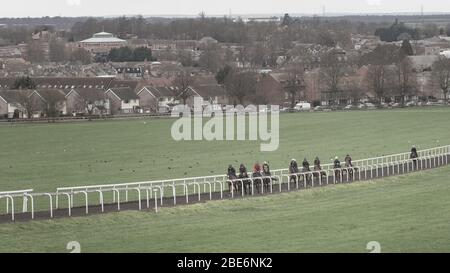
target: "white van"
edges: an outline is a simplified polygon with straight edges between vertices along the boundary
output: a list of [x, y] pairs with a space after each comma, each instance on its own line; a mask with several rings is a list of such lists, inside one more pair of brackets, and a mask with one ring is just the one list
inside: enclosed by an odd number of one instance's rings
[[311, 104], [307, 102], [300, 102], [299, 103], [298, 102], [294, 108], [296, 111], [307, 111], [311, 110]]

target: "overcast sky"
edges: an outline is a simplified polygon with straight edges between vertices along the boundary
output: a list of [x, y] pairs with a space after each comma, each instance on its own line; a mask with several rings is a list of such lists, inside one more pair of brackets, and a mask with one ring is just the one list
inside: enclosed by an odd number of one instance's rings
[[263, 14], [286, 13], [300, 13], [321, 14], [324, 5], [327, 13], [381, 13], [414, 12], [419, 13], [423, 4], [425, 12], [450, 12], [450, 0], [445, 0], [0, 0], [1, 5], [0, 12], [0, 17], [73, 16], [98, 16], [139, 14], [148, 15], [194, 15], [204, 10], [207, 15], [222, 15], [229, 14], [230, 10], [234, 14]]

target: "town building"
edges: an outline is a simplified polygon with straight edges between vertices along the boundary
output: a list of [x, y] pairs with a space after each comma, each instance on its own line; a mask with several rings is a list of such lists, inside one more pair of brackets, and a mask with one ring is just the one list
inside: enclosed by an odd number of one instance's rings
[[93, 35], [93, 37], [79, 42], [79, 46], [93, 53], [108, 53], [111, 49], [123, 47], [127, 45], [127, 41], [116, 37], [113, 34], [105, 32], [101, 32]]

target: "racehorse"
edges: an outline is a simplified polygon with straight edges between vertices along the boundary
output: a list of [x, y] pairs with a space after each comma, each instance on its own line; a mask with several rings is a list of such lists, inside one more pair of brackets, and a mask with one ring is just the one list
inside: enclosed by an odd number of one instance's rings
[[254, 186], [259, 194], [261, 191], [261, 187], [263, 186], [263, 182], [262, 175], [260, 172], [254, 172], [252, 175]]

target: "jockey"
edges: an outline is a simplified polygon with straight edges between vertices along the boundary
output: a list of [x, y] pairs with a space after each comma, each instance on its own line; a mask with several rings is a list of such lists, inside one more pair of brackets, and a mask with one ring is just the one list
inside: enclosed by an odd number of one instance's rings
[[263, 174], [266, 176], [271, 176], [270, 167], [266, 161], [265, 161], [262, 167]]
[[256, 162], [253, 168], [253, 173], [261, 173], [261, 164], [260, 166], [259, 162]]
[[289, 170], [291, 174], [294, 174], [299, 173], [298, 166], [296, 160], [297, 159], [292, 159], [290, 165]]
[[334, 167], [335, 169], [339, 169], [341, 168], [341, 164], [338, 157], [336, 155], [334, 162]]
[[[292, 174], [298, 174], [299, 172], [298, 166], [296, 160], [294, 159], [292, 159], [289, 168], [289, 173]], [[298, 175], [293, 175], [291, 176], [290, 177], [290, 182], [294, 182], [295, 183], [297, 181]]]
[[237, 175], [236, 177], [236, 172], [235, 168], [231, 165], [229, 165], [227, 173], [229, 179], [231, 180], [236, 179]]
[[347, 154], [346, 158], [345, 156], [345, 166], [348, 167], [353, 167], [352, 163], [352, 159], [350, 155]]
[[418, 158], [418, 153], [415, 145], [414, 145], [411, 150], [410, 158], [413, 159]]
[[314, 161], [314, 169], [315, 171], [319, 171], [322, 170], [321, 163], [320, 159], [317, 157], [316, 157]]
[[239, 178], [248, 178], [247, 170], [245, 166], [243, 165], [245, 164], [241, 164], [239, 169], [240, 175], [239, 173]]
[[267, 161], [264, 161], [264, 163], [262, 167], [262, 172], [264, 176], [269, 177], [274, 181], [278, 181], [278, 178], [275, 177], [271, 177], [271, 171], [270, 172], [270, 167]]
[[303, 168], [303, 171], [306, 172], [310, 172], [310, 165], [306, 158], [305, 158], [302, 164]]
[[413, 160], [414, 168], [417, 168], [417, 162], [418, 154], [417, 149], [415, 145], [414, 144], [411, 150], [410, 159], [412, 159]]

